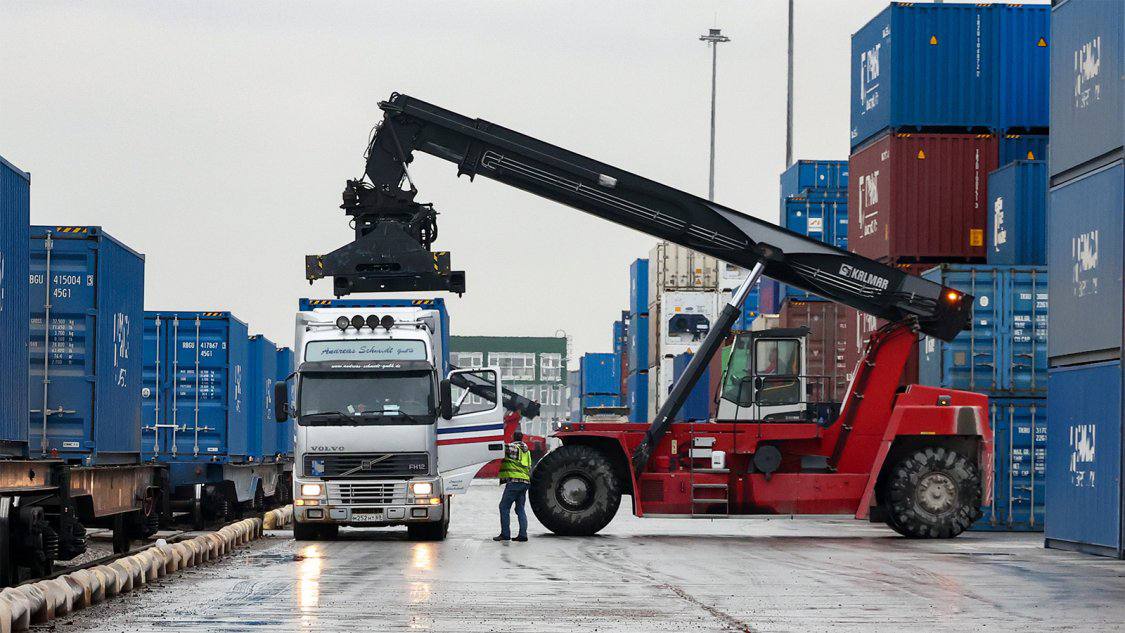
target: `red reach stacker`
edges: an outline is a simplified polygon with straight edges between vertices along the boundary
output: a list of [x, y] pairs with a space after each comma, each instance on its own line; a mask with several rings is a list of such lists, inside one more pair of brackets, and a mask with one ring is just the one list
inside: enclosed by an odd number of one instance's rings
[[[465, 291], [464, 272], [450, 270], [449, 253], [430, 251], [437, 229], [434, 205], [413, 201], [417, 192], [407, 170], [417, 151], [456, 163], [459, 175], [484, 176], [750, 270], [650, 424], [574, 423], [557, 434], [563, 446], [547, 454], [534, 469], [530, 501], [537, 518], [550, 530], [564, 535], [592, 535], [608, 525], [625, 494], [631, 497], [636, 516], [726, 518], [760, 515], [835, 514], [882, 522], [907, 537], [948, 538], [968, 528], [991, 502], [993, 443], [985, 395], [916, 385], [899, 387], [903, 368], [920, 333], [949, 341], [970, 323], [972, 297], [692, 195], [479, 119], [472, 119], [398, 93], [380, 105], [385, 115], [369, 144], [365, 178], [348, 182], [342, 207], [354, 224], [356, 239], [330, 254], [306, 258], [307, 279], [333, 277], [335, 294], [415, 290]], [[873, 334], [848, 386], [842, 405], [801, 401], [811, 377], [777, 370], [780, 349], [765, 336], [750, 353], [762, 355], [764, 373], [750, 374], [739, 383], [737, 400], [751, 403], [751, 411], [782, 411], [757, 418], [685, 423], [672, 420], [729, 331], [747, 295], [762, 274], [890, 322]]]

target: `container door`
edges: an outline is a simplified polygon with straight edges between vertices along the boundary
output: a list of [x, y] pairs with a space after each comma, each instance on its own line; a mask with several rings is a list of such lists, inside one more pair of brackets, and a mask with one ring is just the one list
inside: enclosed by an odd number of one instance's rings
[[1015, 268], [1008, 274], [1010, 287], [1004, 294], [1008, 304], [1005, 308], [1005, 325], [1009, 330], [1003, 340], [1005, 347], [1002, 382], [1005, 390], [1009, 390], [1018, 395], [1044, 396], [1047, 392], [1048, 294], [1046, 268]]
[[167, 417], [167, 403], [169, 392], [167, 388], [169, 338], [171, 319], [157, 315], [150, 315], [145, 317], [142, 346], [143, 365], [141, 390], [142, 400], [142, 452], [146, 461], [165, 456], [170, 452], [172, 427]]
[[452, 386], [453, 415], [449, 420], [438, 416], [436, 433], [437, 437], [438, 470], [443, 480], [443, 491], [448, 494], [467, 492], [469, 484], [481, 467], [490, 461], [504, 456], [504, 412], [501, 401], [502, 385], [498, 368], [451, 371], [449, 375]]

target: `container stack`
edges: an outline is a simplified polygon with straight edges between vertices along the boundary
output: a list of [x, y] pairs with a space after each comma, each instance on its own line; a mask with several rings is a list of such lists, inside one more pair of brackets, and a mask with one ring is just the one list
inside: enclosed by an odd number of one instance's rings
[[612, 349], [618, 365], [618, 374], [620, 381], [619, 391], [624, 401], [627, 396], [626, 379], [629, 373], [628, 356], [627, 346], [628, 342], [628, 311], [621, 311], [621, 318], [613, 323], [612, 330]]
[[1122, 474], [1123, 410], [1122, 337], [1125, 192], [1125, 79], [1125, 25], [1125, 3], [1094, 0], [1065, 0], [1052, 7], [1050, 107], [1054, 130], [1049, 161], [1050, 185], [1047, 216], [1048, 264], [1052, 310], [1049, 345], [1049, 427], [1047, 437], [1047, 546], [1125, 558]]
[[29, 397], [29, 375], [26, 369], [29, 365], [28, 341], [29, 337], [29, 298], [26, 287], [29, 276], [30, 175], [0, 157], [0, 267], [5, 271], [0, 276], [0, 297], [3, 303], [0, 314], [0, 358], [0, 457], [24, 457], [27, 444]]
[[624, 404], [629, 408], [629, 422], [648, 422], [650, 418], [648, 414], [649, 336], [649, 261], [645, 259], [637, 259], [631, 265], [629, 271], [629, 305], [626, 350], [628, 373], [625, 378]]
[[615, 408], [622, 406], [620, 389], [619, 362], [613, 353], [587, 353], [580, 358], [579, 370], [580, 390], [580, 410], [584, 416], [592, 409]]
[[[847, 160], [798, 160], [780, 175], [780, 223], [784, 228], [845, 250], [848, 246], [848, 180], [849, 166]], [[782, 285], [780, 300], [793, 299], [804, 301], [823, 301], [817, 295], [789, 286]], [[779, 313], [781, 306], [763, 305], [761, 311], [767, 313]]]

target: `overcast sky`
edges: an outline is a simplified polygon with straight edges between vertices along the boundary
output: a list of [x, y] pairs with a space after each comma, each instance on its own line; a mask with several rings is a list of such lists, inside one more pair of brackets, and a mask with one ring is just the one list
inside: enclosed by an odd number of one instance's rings
[[[718, 25], [733, 41], [720, 47], [716, 200], [733, 208], [776, 222], [779, 172], [784, 168], [786, 40], [785, 0], [650, 2], [406, 2], [235, 3], [224, 2], [0, 2], [0, 155], [32, 174], [32, 223], [98, 225], [146, 255], [146, 309], [230, 310], [279, 344], [291, 345], [296, 298], [331, 296], [330, 280], [309, 287], [303, 277], [304, 255], [326, 253], [351, 240], [339, 200], [346, 179], [361, 175], [368, 132], [381, 115], [377, 102], [398, 91], [520, 131], [698, 195], [707, 194], [710, 52], [697, 36]], [[572, 355], [611, 349], [611, 323], [627, 305], [628, 264], [653, 246], [648, 237], [485, 179], [457, 179], [451, 164], [422, 154], [411, 169], [422, 200], [433, 201], [441, 213], [438, 249], [451, 251], [455, 268], [468, 272], [465, 297], [447, 296], [455, 335], [549, 335], [563, 329], [572, 339]], [[887, 4], [882, 0], [797, 0], [795, 154], [799, 158], [846, 158], [848, 150], [849, 36]]]

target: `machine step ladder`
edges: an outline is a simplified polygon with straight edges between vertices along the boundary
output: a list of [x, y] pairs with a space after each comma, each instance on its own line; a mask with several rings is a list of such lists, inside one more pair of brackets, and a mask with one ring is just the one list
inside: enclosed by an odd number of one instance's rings
[[[730, 514], [729, 487], [728, 483], [720, 483], [714, 482], [700, 483], [695, 480], [696, 474], [729, 474], [729, 468], [713, 468], [713, 455], [714, 437], [695, 436], [694, 425], [692, 431], [692, 440], [689, 457], [690, 468], [689, 473], [691, 505], [691, 514], [693, 518], [729, 518]], [[697, 461], [705, 461], [708, 467], [697, 467]]]

